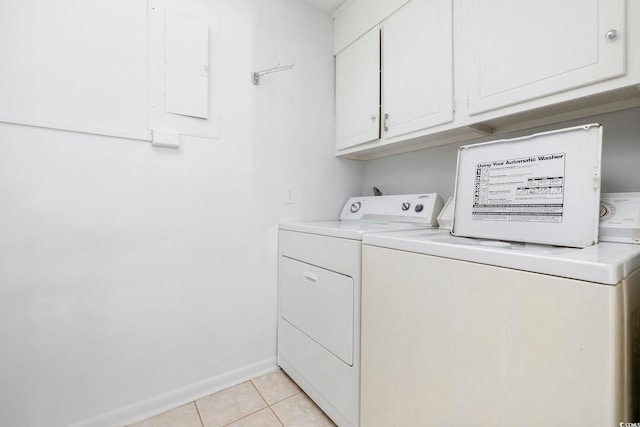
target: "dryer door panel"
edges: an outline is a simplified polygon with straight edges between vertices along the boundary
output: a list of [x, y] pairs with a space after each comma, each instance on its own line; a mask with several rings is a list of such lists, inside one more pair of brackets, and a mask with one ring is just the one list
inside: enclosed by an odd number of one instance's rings
[[286, 257], [281, 257], [280, 274], [280, 316], [285, 320], [349, 365], [353, 365], [354, 313], [354, 283], [351, 277], [343, 275]]

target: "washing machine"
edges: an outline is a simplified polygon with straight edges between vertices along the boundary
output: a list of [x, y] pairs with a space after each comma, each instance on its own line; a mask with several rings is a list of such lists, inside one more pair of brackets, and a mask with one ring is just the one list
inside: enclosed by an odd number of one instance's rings
[[338, 221], [281, 224], [279, 231], [279, 294], [277, 350], [278, 364], [338, 426], [359, 427], [360, 382], [360, 313], [362, 237], [368, 233], [422, 229], [436, 226], [438, 214], [444, 203], [437, 194], [421, 194], [350, 198], [345, 205]]
[[640, 245], [618, 243], [599, 243], [582, 249], [451, 236], [448, 232], [399, 231], [390, 233], [365, 235], [363, 239], [361, 359], [361, 425], [369, 427], [397, 425], [410, 426], [520, 427], [559, 426], [601, 427], [640, 422]]

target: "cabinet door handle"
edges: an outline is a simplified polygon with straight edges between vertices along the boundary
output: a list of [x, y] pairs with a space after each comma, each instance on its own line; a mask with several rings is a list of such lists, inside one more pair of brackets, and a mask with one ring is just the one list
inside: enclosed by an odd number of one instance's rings
[[318, 283], [318, 275], [308, 271], [304, 271], [302, 275], [303, 275], [303, 279], [307, 282], [312, 283], [310, 284], [317, 285]]
[[389, 128], [388, 127], [388, 121], [389, 115], [390, 114], [386, 113], [384, 115], [384, 123], [383, 128], [385, 132], [388, 132]]
[[605, 38], [609, 40], [612, 40], [616, 38], [617, 36], [617, 30], [613, 29], [608, 31], [605, 33]]

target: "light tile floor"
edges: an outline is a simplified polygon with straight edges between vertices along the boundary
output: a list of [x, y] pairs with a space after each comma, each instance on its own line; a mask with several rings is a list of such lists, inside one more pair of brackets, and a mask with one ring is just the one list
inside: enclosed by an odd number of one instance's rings
[[132, 425], [129, 427], [297, 427], [335, 427], [335, 425], [282, 370], [277, 371], [248, 381]]

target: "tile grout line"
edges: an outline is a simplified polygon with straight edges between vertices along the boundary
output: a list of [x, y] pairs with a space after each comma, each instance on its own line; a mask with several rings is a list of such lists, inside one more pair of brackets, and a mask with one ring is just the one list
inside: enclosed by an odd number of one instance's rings
[[[275, 417], [281, 425], [281, 426], [286, 427], [285, 423], [283, 421], [275, 412], [272, 407], [272, 403], [271, 405], [262, 394], [258, 388], [254, 383], [252, 378], [252, 380], [250, 380], [252, 385], [265, 402], [267, 405], [267, 407]], [[293, 396], [293, 395], [286, 398], [273, 403], [274, 404], [276, 404], [285, 400]]]
[[258, 394], [261, 398], [266, 406], [255, 411], [251, 413], [241, 417], [228, 423], [223, 425], [222, 427], [228, 426], [239, 421], [247, 418], [263, 410], [268, 408], [271, 409], [268, 402], [266, 400], [255, 385], [252, 380], [249, 380], [249, 381], [254, 389]]
[[268, 406], [269, 409], [281, 425], [281, 426], [286, 427], [285, 423], [283, 421], [275, 412], [271, 406]]
[[195, 400], [191, 403], [193, 403], [196, 409], [197, 414], [200, 420], [201, 426], [204, 427], [205, 427], [205, 424], [199, 409], [196, 401]]
[[[298, 394], [303, 393], [303, 390], [299, 388], [299, 386], [293, 382], [293, 380], [290, 381], [297, 386], [297, 391], [290, 395], [274, 402], [272, 403], [267, 402], [266, 399], [259, 390], [257, 386], [253, 383], [253, 379], [251, 380], [250, 380], [252, 384], [256, 390], [267, 404], [269, 407], [276, 404], [293, 397]], [[289, 378], [290, 379], [291, 378], [287, 376], [287, 378]]]
[[[278, 416], [273, 409], [272, 406], [266, 399], [262, 394], [258, 388], [254, 383], [252, 378], [252, 380], [250, 380], [252, 385], [265, 402], [267, 405], [267, 407], [276, 418], [281, 425], [281, 426], [286, 427], [283, 421]], [[277, 402], [274, 402], [274, 404], [284, 400], [286, 399], [283, 399]]]
[[255, 384], [254, 385], [253, 379], [249, 380], [249, 381], [254, 389], [262, 399], [264, 402], [266, 406], [270, 406], [269, 401], [268, 403], [266, 399], [263, 395]]
[[239, 418], [221, 426], [222, 427], [226, 427], [245, 419], [265, 409], [270, 408], [267, 406], [258, 410], [243, 416]]
[[288, 396], [277, 401], [268, 406], [272, 406], [282, 402], [291, 398], [299, 394], [304, 393], [302, 390], [298, 390], [298, 391], [289, 396]]
[[[268, 403], [269, 407], [270, 406], [277, 404], [297, 395], [297, 394], [304, 393], [304, 392], [291, 378], [284, 370], [280, 369], [280, 371], [290, 382], [296, 386], [297, 390], [297, 391], [290, 395], [281, 399], [270, 404]], [[254, 385], [255, 388], [258, 389], [257, 386]], [[252, 381], [251, 379], [252, 383], [253, 385], [253, 379]], [[258, 391], [260, 394], [259, 390]]]

